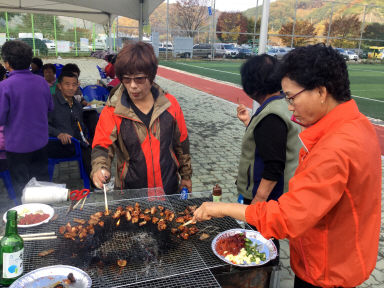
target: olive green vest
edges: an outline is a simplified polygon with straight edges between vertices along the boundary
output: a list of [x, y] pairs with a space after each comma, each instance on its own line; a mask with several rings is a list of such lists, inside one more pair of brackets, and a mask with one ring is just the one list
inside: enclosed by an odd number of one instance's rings
[[301, 127], [290, 120], [292, 113], [288, 110], [288, 106], [284, 98], [273, 100], [267, 104], [259, 113], [253, 116], [249, 124], [243, 137], [240, 161], [239, 165], [237, 181], [237, 189], [238, 193], [243, 195], [244, 198], [249, 199], [253, 199], [254, 178], [253, 180], [255, 158], [256, 144], [254, 138], [254, 129], [263, 118], [270, 114], [275, 114], [285, 121], [288, 130], [287, 139], [286, 158], [284, 174], [284, 192], [288, 192], [288, 183], [293, 175], [298, 164], [298, 157], [299, 151], [302, 146], [298, 136]]

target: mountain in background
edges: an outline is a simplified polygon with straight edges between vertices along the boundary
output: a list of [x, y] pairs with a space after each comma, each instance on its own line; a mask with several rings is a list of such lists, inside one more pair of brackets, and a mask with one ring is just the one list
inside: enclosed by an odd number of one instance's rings
[[[384, 23], [384, 0], [346, 0], [342, 1], [350, 4], [340, 3], [336, 3], [319, 0], [297, 0], [297, 12], [296, 16], [297, 20], [307, 20], [316, 25], [321, 23], [328, 22], [331, 16], [332, 6], [333, 6], [332, 20], [333, 19], [343, 16], [357, 15], [362, 22], [364, 13], [364, 5], [378, 6], [380, 7], [372, 7], [366, 10], [366, 15], [365, 20], [366, 24], [375, 22], [380, 23]], [[294, 10], [295, 0], [278, 0], [270, 4], [269, 30], [278, 31], [281, 27], [283, 25], [289, 22], [293, 22], [294, 16]], [[243, 13], [246, 17], [254, 19], [256, 14], [256, 7], [245, 10]], [[257, 10], [258, 17], [261, 17], [262, 13], [262, 5], [260, 5]]]

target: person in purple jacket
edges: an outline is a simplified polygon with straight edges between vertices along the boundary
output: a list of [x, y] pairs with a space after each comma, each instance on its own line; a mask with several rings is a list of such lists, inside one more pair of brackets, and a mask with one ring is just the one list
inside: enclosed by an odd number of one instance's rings
[[1, 55], [6, 69], [10, 72], [8, 78], [0, 82], [0, 126], [4, 126], [5, 147], [9, 170], [16, 195], [20, 198], [24, 187], [29, 180], [34, 177], [41, 181], [45, 181], [49, 180], [48, 169], [48, 159], [46, 146], [48, 142], [48, 112], [54, 109], [49, 87], [44, 78], [33, 74], [28, 70], [32, 59], [32, 48], [22, 41], [8, 41], [2, 46]]

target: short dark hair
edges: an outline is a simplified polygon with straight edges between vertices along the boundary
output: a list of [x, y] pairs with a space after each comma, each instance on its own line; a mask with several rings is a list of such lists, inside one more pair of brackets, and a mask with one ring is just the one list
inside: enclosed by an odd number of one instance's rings
[[73, 73], [77, 73], [79, 77], [80, 75], [80, 70], [78, 66], [74, 63], [69, 63], [65, 65], [62, 68], [62, 73], [68, 71]]
[[263, 99], [266, 95], [274, 93], [281, 90], [281, 79], [280, 74], [277, 73], [278, 69], [278, 64], [277, 60], [273, 57], [266, 54], [261, 54], [263, 55], [258, 55], [251, 58], [243, 64], [240, 71], [243, 90], [253, 99], [257, 101]]
[[45, 71], [43, 70], [50, 69], [55, 73], [56, 73], [56, 67], [55, 65], [51, 63], [46, 63], [48, 64], [44, 64], [42, 68], [43, 73]]
[[29, 45], [22, 41], [13, 40], [11, 41], [7, 41], [2, 47], [1, 51], [1, 55], [4, 61], [8, 63], [12, 69], [17, 70], [21, 70], [28, 69], [31, 63], [32, 57], [33, 56], [32, 49]]
[[38, 57], [34, 57], [34, 59], [33, 57], [31, 63], [35, 64], [39, 69], [41, 69], [43, 65], [43, 61], [39, 58]]
[[322, 42], [321, 44], [311, 45], [304, 47], [299, 47], [291, 51], [284, 56], [281, 68], [281, 77], [287, 77], [296, 82], [305, 89], [311, 90], [321, 86], [325, 87], [335, 100], [339, 102], [345, 102], [351, 99], [350, 84], [346, 62], [343, 58], [334, 48], [325, 46]]
[[68, 71], [62, 71], [58, 78], [58, 83], [62, 83], [62, 82], [64, 78], [65, 77], [76, 78], [78, 81], [78, 79], [77, 75], [72, 72]]
[[1, 64], [0, 65], [0, 80], [1, 82], [4, 78], [4, 75], [5, 77], [7, 71], [6, 71], [5, 67]]
[[119, 53], [117, 57], [116, 61], [114, 65], [116, 74], [121, 82], [123, 75], [130, 74], [141, 73], [145, 73], [148, 77], [149, 81], [152, 83], [156, 75], [158, 66], [158, 62], [153, 49], [151, 45], [147, 43], [139, 41], [141, 42], [133, 42], [127, 43]]

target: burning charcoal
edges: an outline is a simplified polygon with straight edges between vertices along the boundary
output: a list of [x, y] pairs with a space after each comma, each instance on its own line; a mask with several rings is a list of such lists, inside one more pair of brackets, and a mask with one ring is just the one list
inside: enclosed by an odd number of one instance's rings
[[153, 216], [155, 214], [157, 210], [155, 206], [154, 206], [152, 207], [151, 208], [150, 212]]
[[118, 261], [117, 259], [117, 265], [120, 267], [125, 267], [127, 265], [127, 261], [125, 260], [123, 260], [119, 259]]
[[137, 225], [142, 226], [148, 223], [145, 221], [143, 221], [141, 222]]
[[158, 209], [161, 211], [165, 210], [164, 209], [164, 207], [160, 205], [158, 205]]
[[62, 234], [64, 234], [66, 230], [66, 226], [61, 226], [59, 229], [59, 233]]
[[144, 214], [149, 214], [151, 210], [148, 208], [147, 207], [144, 211]]
[[76, 218], [75, 218], [72, 220], [76, 223], [84, 225], [86, 222], [84, 219]]
[[45, 250], [40, 252], [39, 254], [38, 252], [38, 256], [43, 257], [51, 254], [56, 250], [52, 249], [48, 249], [50, 250]]
[[126, 215], [124, 216], [126, 216], [126, 220], [129, 221], [130, 221], [132, 217], [129, 211], [126, 211]]
[[155, 224], [159, 221], [159, 218], [155, 217], [152, 218], [152, 223]]
[[210, 236], [208, 233], [202, 233], [199, 239], [203, 241], [204, 240], [208, 239]]
[[176, 220], [176, 223], [183, 223], [186, 221], [184, 219], [185, 215], [184, 217], [180, 217], [176, 218], [175, 222]]

